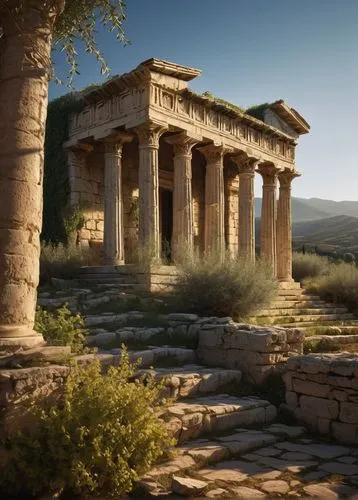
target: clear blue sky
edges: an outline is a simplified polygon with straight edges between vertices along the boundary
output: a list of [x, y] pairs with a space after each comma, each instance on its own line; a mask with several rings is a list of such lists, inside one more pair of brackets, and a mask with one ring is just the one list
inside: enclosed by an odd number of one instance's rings
[[[124, 48], [116, 41], [114, 36], [99, 30], [98, 39], [113, 74], [120, 74], [132, 69], [144, 60], [153, 57], [165, 59], [181, 64], [197, 67], [203, 70], [202, 75], [189, 85], [198, 92], [208, 90], [220, 97], [245, 107], [282, 98], [301, 113], [311, 125], [311, 134], [302, 137], [297, 148], [297, 168], [304, 175], [294, 181], [294, 196], [323, 198], [339, 200], [358, 200], [358, 76], [358, 0], [127, 0], [127, 19], [124, 31], [133, 44]], [[96, 60], [79, 50], [80, 75], [75, 81], [75, 87], [79, 88], [102, 80]], [[66, 88], [50, 84], [50, 99], [68, 92]], [[59, 77], [64, 74], [65, 65], [62, 61], [58, 66]], [[258, 180], [255, 195], [261, 196]]]

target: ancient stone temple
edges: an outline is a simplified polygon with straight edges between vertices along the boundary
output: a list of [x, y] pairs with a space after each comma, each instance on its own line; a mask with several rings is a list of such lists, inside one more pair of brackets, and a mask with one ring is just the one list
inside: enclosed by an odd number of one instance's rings
[[262, 107], [260, 120], [239, 108], [208, 94], [199, 95], [188, 88], [188, 82], [201, 74], [199, 70], [152, 58], [142, 63], [130, 73], [118, 76], [84, 94], [84, 110], [70, 117], [70, 138], [66, 143], [70, 171], [71, 203], [84, 208], [86, 223], [80, 234], [81, 245], [103, 245], [104, 264], [112, 265], [135, 262], [137, 248], [151, 247], [154, 258], [165, 252], [173, 261], [183, 247], [207, 252], [214, 251], [222, 255], [228, 249], [233, 255], [240, 254], [253, 261], [255, 256], [254, 176], [259, 173], [263, 180], [260, 240], [260, 256], [274, 268], [280, 281], [291, 281], [291, 181], [299, 175], [295, 165], [295, 149], [299, 135], [309, 132], [308, 123], [282, 100]]

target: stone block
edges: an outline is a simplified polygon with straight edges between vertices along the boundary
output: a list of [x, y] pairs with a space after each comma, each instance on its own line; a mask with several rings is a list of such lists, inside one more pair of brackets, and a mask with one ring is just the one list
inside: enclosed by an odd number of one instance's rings
[[331, 428], [332, 434], [338, 441], [349, 445], [353, 444], [358, 445], [358, 426], [353, 424], [344, 423], [338, 422], [332, 422]]
[[303, 381], [305, 380], [293, 379], [293, 390], [298, 393], [316, 397], [327, 398], [331, 390], [330, 386], [326, 384], [320, 384], [307, 380]]
[[222, 338], [222, 328], [214, 326], [209, 326], [211, 327], [201, 328], [199, 332], [198, 343], [199, 349], [204, 347], [206, 348], [210, 347], [215, 348], [222, 347], [223, 343]]
[[221, 431], [238, 426], [247, 425], [261, 424], [265, 423], [266, 419], [266, 415], [265, 408], [254, 408], [254, 409], [238, 412], [234, 412], [227, 414], [221, 415], [217, 415], [215, 419], [212, 424], [212, 431]]
[[311, 396], [302, 395], [300, 398], [300, 407], [303, 414], [307, 414], [312, 415], [319, 417], [331, 419], [335, 419], [338, 417], [339, 409], [339, 405], [337, 401], [324, 399]]
[[340, 410], [339, 419], [343, 422], [351, 424], [357, 424], [358, 426], [358, 404], [353, 403], [349, 402], [342, 402], [340, 405]]

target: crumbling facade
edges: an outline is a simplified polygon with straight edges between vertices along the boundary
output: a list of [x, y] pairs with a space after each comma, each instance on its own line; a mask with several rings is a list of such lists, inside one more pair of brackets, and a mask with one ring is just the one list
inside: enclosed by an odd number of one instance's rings
[[150, 246], [154, 258], [168, 251], [173, 261], [183, 248], [190, 250], [194, 248], [224, 256], [225, 249], [255, 261], [254, 178], [257, 172], [263, 179], [260, 249], [260, 255], [275, 271], [280, 281], [292, 281], [291, 216], [291, 181], [299, 175], [295, 166], [295, 149], [299, 135], [309, 132], [309, 124], [283, 101], [277, 101], [265, 110], [263, 120], [259, 120], [235, 107], [211, 97], [194, 93], [188, 87], [188, 82], [200, 74], [199, 70], [152, 58], [141, 64], [131, 72], [112, 79], [84, 95], [85, 109], [71, 117], [69, 139], [66, 143], [70, 171], [71, 203], [82, 207], [85, 212], [85, 227], [81, 230], [80, 239], [83, 245], [103, 245], [104, 264], [113, 265], [135, 262], [136, 249]]

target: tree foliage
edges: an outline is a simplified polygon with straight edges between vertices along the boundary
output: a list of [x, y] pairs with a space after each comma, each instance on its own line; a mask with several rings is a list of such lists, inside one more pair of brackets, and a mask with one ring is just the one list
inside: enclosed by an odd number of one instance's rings
[[[109, 70], [102, 51], [97, 43], [96, 34], [101, 26], [116, 35], [117, 40], [124, 45], [128, 43], [125, 37], [123, 26], [126, 17], [125, 12], [126, 5], [124, 0], [43, 0], [42, 5], [42, 16], [49, 15], [54, 17], [52, 37], [52, 49], [64, 54], [69, 68], [69, 83], [71, 84], [74, 76], [80, 72], [77, 59], [77, 50], [78, 42], [83, 42], [87, 53], [93, 54], [99, 63], [102, 74], [107, 74]], [[21, 28], [21, 21], [24, 10], [34, 7], [34, 0], [0, 0], [0, 37], [4, 31], [1, 21], [2, 13], [9, 13], [17, 26]]]

